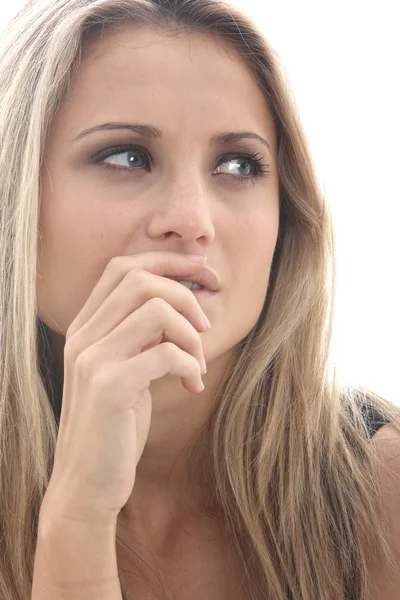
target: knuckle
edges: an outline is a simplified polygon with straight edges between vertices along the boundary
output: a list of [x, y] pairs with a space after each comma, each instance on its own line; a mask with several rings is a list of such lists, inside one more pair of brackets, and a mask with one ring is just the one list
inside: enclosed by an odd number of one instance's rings
[[144, 270], [137, 267], [131, 266], [127, 260], [129, 258], [125, 256], [113, 256], [109, 261], [106, 266], [104, 270], [106, 272], [111, 272], [112, 278], [117, 277], [120, 281], [126, 276], [133, 272], [142, 271]]
[[95, 371], [91, 362], [92, 368], [90, 372], [92, 384], [96, 389], [103, 390], [115, 390], [115, 381], [121, 381], [121, 377], [117, 373], [117, 365], [110, 363], [106, 365], [102, 365], [101, 369], [97, 368]]
[[79, 312], [70, 324], [66, 332], [65, 337], [66, 341], [68, 341], [78, 332], [80, 328], [79, 319]]
[[134, 294], [138, 301], [142, 304], [151, 297], [149, 290], [150, 284], [149, 286], [150, 277], [148, 272], [143, 269], [139, 268], [133, 268], [128, 271], [125, 276], [123, 280], [125, 293], [130, 297]]
[[182, 350], [175, 344], [171, 342], [164, 342], [158, 346], [159, 352], [161, 352], [163, 356], [163, 360], [166, 360], [167, 363], [172, 364], [178, 365], [182, 367], [184, 366], [188, 367], [188, 361], [192, 363], [194, 369], [201, 372], [201, 368], [199, 363], [197, 359], [192, 355]]
[[120, 256], [113, 256], [108, 262], [106, 268], [106, 269], [113, 268], [117, 268], [121, 266], [124, 257]]
[[105, 268], [105, 271], [110, 271], [115, 272], [115, 271], [119, 273], [121, 272], [123, 268], [122, 263], [122, 257], [118, 256], [115, 256], [110, 259]]
[[180, 352], [178, 348], [174, 343], [170, 342], [165, 342], [161, 344], [160, 343], [159, 348], [161, 353], [165, 356], [169, 362], [174, 361], [174, 362], [179, 358], [181, 353]]
[[136, 268], [131, 268], [126, 275], [126, 277], [129, 281], [133, 280], [137, 286], [137, 280], [140, 279], [140, 283], [142, 284], [147, 280], [148, 280], [150, 275], [149, 272], [144, 269], [139, 267], [134, 267]]
[[129, 294], [131, 294], [131, 288], [135, 296], [141, 303], [148, 301], [152, 296], [152, 292], [151, 285], [152, 281], [150, 273], [144, 269], [140, 268], [134, 268], [129, 271], [126, 275], [124, 281], [127, 282], [127, 288]]
[[96, 351], [91, 346], [78, 354], [75, 354], [75, 363], [76, 367], [80, 372], [88, 374], [94, 372], [95, 365], [98, 365], [98, 360]]
[[102, 389], [110, 387], [113, 390], [114, 382], [121, 379], [116, 373], [117, 365], [111, 362], [100, 361], [99, 354], [99, 350], [92, 346], [79, 354], [75, 360], [75, 369], [79, 377], [85, 380], [89, 379], [92, 387], [96, 385], [96, 389]]
[[64, 346], [64, 358], [70, 362], [75, 360], [79, 357], [80, 349], [78, 345], [78, 341], [76, 335], [72, 338], [66, 339], [66, 342]]
[[170, 305], [162, 298], [157, 296], [153, 297], [148, 300], [148, 304], [150, 308], [155, 314], [159, 314], [160, 312], [164, 314], [169, 313], [171, 309]]

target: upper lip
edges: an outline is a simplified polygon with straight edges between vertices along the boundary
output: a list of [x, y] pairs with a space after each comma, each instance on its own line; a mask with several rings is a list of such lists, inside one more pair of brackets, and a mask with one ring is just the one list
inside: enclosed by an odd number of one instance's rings
[[208, 268], [205, 268], [200, 271], [194, 274], [190, 275], [174, 276], [169, 278], [176, 281], [189, 281], [200, 284], [200, 285], [209, 290], [215, 292], [220, 289], [220, 283], [218, 275], [212, 270]]

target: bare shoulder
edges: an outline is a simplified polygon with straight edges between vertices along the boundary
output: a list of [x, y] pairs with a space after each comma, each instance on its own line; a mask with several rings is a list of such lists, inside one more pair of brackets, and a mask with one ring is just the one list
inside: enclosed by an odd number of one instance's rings
[[[382, 462], [379, 474], [379, 481], [382, 492], [384, 508], [390, 523], [390, 537], [388, 541], [393, 552], [393, 556], [396, 563], [400, 568], [400, 433], [390, 422], [379, 429], [373, 438], [378, 456]], [[400, 574], [395, 576], [386, 570], [386, 565], [375, 559], [371, 559], [369, 567], [371, 594], [368, 600], [399, 600]]]
[[380, 428], [374, 436], [373, 441], [376, 445], [376, 449], [378, 456], [382, 462], [380, 473], [380, 483], [383, 495], [385, 506], [389, 512], [389, 515], [394, 525], [396, 525], [400, 535], [400, 433], [393, 425], [389, 423]]

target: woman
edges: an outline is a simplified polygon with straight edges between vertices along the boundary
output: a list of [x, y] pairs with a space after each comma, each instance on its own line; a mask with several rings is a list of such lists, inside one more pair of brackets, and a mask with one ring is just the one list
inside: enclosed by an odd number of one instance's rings
[[159, 599], [394, 600], [400, 585], [399, 571], [400, 408], [375, 394], [339, 384], [329, 361], [335, 275], [335, 249], [331, 217], [318, 184], [306, 137], [277, 57], [256, 27], [242, 14], [216, 0], [45, 0], [28, 2], [3, 34], [0, 68], [1, 188], [0, 251], [1, 327], [0, 598], [71, 600]]

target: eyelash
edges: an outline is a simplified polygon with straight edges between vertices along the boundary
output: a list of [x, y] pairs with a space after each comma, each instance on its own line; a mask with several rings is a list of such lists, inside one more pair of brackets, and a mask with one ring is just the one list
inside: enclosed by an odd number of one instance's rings
[[[148, 165], [151, 161], [151, 156], [147, 150], [130, 144], [118, 146], [104, 150], [98, 153], [91, 158], [92, 164], [99, 165], [107, 169], [129, 171], [145, 168], [148, 170]], [[234, 177], [244, 184], [255, 184], [256, 180], [265, 178], [270, 175], [270, 165], [261, 162], [262, 158], [258, 153], [248, 152], [225, 153], [218, 158], [218, 166], [233, 159], [244, 159], [251, 163], [254, 171], [253, 175], [244, 176], [239, 175]], [[135, 169], [128, 167], [123, 167], [102, 162], [107, 158], [116, 154], [132, 151], [147, 158], [147, 167], [138, 167]], [[220, 173], [223, 174], [230, 174], [228, 173]]]

